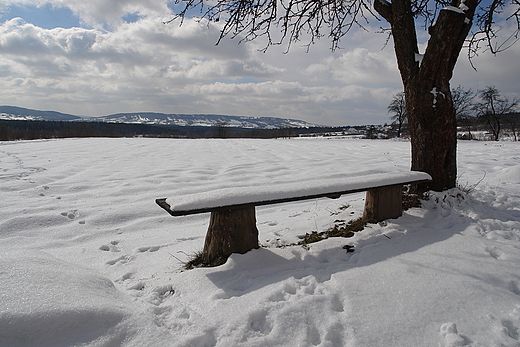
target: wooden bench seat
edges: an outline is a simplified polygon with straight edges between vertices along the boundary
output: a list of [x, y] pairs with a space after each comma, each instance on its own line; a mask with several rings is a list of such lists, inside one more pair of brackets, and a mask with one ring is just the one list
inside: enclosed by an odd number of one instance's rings
[[346, 177], [342, 179], [337, 179], [291, 183], [279, 185], [227, 188], [170, 198], [164, 198], [156, 199], [156, 203], [173, 216], [181, 216], [211, 212], [209, 229], [206, 238], [203, 254], [208, 262], [216, 257], [226, 258], [233, 253], [244, 253], [254, 248], [258, 248], [258, 231], [256, 227], [255, 207], [259, 206], [327, 197], [332, 198], [338, 198], [342, 195], [359, 192], [366, 191], [365, 207], [363, 219], [371, 222], [375, 222], [398, 217], [402, 215], [402, 186], [408, 184], [415, 184], [431, 181], [431, 177], [426, 173], [410, 171], [402, 172], [377, 173], [358, 177]]

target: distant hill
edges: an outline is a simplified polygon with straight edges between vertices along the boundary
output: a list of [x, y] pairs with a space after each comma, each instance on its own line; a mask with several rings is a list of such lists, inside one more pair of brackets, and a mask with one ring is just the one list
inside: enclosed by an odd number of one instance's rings
[[299, 120], [278, 118], [274, 117], [252, 117], [206, 114], [171, 114], [147, 112], [125, 113], [121, 113], [98, 117], [87, 118], [53, 111], [42, 111], [11, 106], [0, 106], [0, 120], [28, 120], [51, 121], [82, 121], [115, 123], [139, 124], [173, 126], [190, 127], [212, 127], [218, 125], [222, 125], [233, 128], [252, 129], [304, 128], [315, 127], [316, 125]]
[[83, 118], [78, 116], [52, 111], [42, 111], [12, 106], [0, 106], [0, 119], [7, 120], [35, 120], [58, 121], [70, 121], [79, 120]]
[[223, 115], [205, 114], [170, 114], [146, 112], [139, 113], [122, 113], [99, 117], [94, 120], [102, 120], [106, 122], [128, 123], [137, 124], [154, 124], [184, 126], [211, 127], [217, 125], [224, 125], [228, 127], [248, 129], [275, 129], [287, 127], [295, 128], [308, 127], [312, 127], [316, 125], [301, 120], [287, 119], [272, 117], [252, 117]]

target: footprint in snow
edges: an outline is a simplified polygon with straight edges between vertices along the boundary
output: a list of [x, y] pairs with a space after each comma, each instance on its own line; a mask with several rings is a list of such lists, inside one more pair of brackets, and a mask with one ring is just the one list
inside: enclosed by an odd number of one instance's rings
[[267, 317], [270, 311], [264, 308], [253, 310], [253, 311], [249, 313], [248, 321], [250, 328], [255, 332], [264, 335], [269, 335], [273, 328], [272, 322], [268, 321]]
[[488, 252], [490, 256], [496, 259], [501, 259], [503, 255], [503, 253], [497, 249], [497, 248], [493, 246], [494, 247], [486, 247], [486, 252]]
[[503, 319], [502, 318], [501, 323], [502, 326], [500, 330], [503, 334], [516, 341], [518, 341], [520, 336], [519, 331], [519, 327], [515, 325], [515, 322], [511, 319]]
[[[252, 337], [269, 335], [274, 339], [298, 341], [303, 345], [309, 346], [326, 345], [334, 345], [341, 346], [346, 345], [349, 338], [349, 328], [344, 325], [346, 314], [344, 305], [339, 295], [334, 293], [328, 293], [327, 287], [317, 281], [314, 276], [307, 276], [300, 279], [294, 278], [289, 279], [270, 295], [263, 304], [249, 312], [246, 322]], [[286, 331], [281, 332], [274, 328], [284, 324], [280, 323], [289, 321], [294, 328], [291, 332]]]
[[493, 329], [496, 335], [496, 341], [494, 341], [494, 345], [499, 346], [503, 346], [507, 347], [511, 346], [519, 346], [520, 336], [520, 305], [517, 305], [511, 312], [504, 317], [500, 319], [497, 318], [492, 315], [487, 316], [492, 323]]
[[459, 347], [466, 346], [466, 339], [459, 334], [455, 323], [451, 322], [441, 324], [440, 332], [443, 337], [445, 341], [444, 347]]

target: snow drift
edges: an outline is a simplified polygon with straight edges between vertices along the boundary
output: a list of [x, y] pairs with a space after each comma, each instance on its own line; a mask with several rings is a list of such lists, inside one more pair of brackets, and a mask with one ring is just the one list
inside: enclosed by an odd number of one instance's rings
[[[182, 271], [182, 262], [203, 246], [208, 214], [173, 218], [155, 204], [155, 198], [237, 187], [294, 184], [306, 180], [330, 180], [385, 170], [407, 171], [410, 163], [409, 142], [336, 139], [245, 140], [89, 139], [68, 140], [0, 142], [0, 346], [443, 346], [516, 346], [520, 345], [520, 159], [517, 143], [508, 142], [459, 142], [459, 189], [432, 194], [422, 207], [406, 211], [401, 218], [367, 226], [351, 238], [331, 238], [306, 247], [288, 246], [309, 231], [321, 231], [362, 215], [364, 193], [352, 194], [335, 200], [321, 199], [256, 208], [261, 249], [233, 256], [221, 267]], [[348, 254], [343, 247], [348, 244], [356, 250]]]

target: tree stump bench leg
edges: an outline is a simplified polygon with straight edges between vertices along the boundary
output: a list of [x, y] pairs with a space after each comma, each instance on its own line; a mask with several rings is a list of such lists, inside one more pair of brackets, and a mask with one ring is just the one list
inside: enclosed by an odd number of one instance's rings
[[210, 264], [219, 259], [225, 260], [233, 253], [245, 253], [253, 249], [259, 248], [258, 237], [258, 230], [256, 226], [255, 206], [248, 206], [243, 208], [222, 210], [211, 212], [209, 228], [206, 237], [202, 257], [203, 263]]
[[364, 212], [362, 219], [367, 222], [379, 222], [388, 219], [394, 219], [400, 217], [402, 214], [402, 185], [391, 186], [369, 190], [366, 193]]

